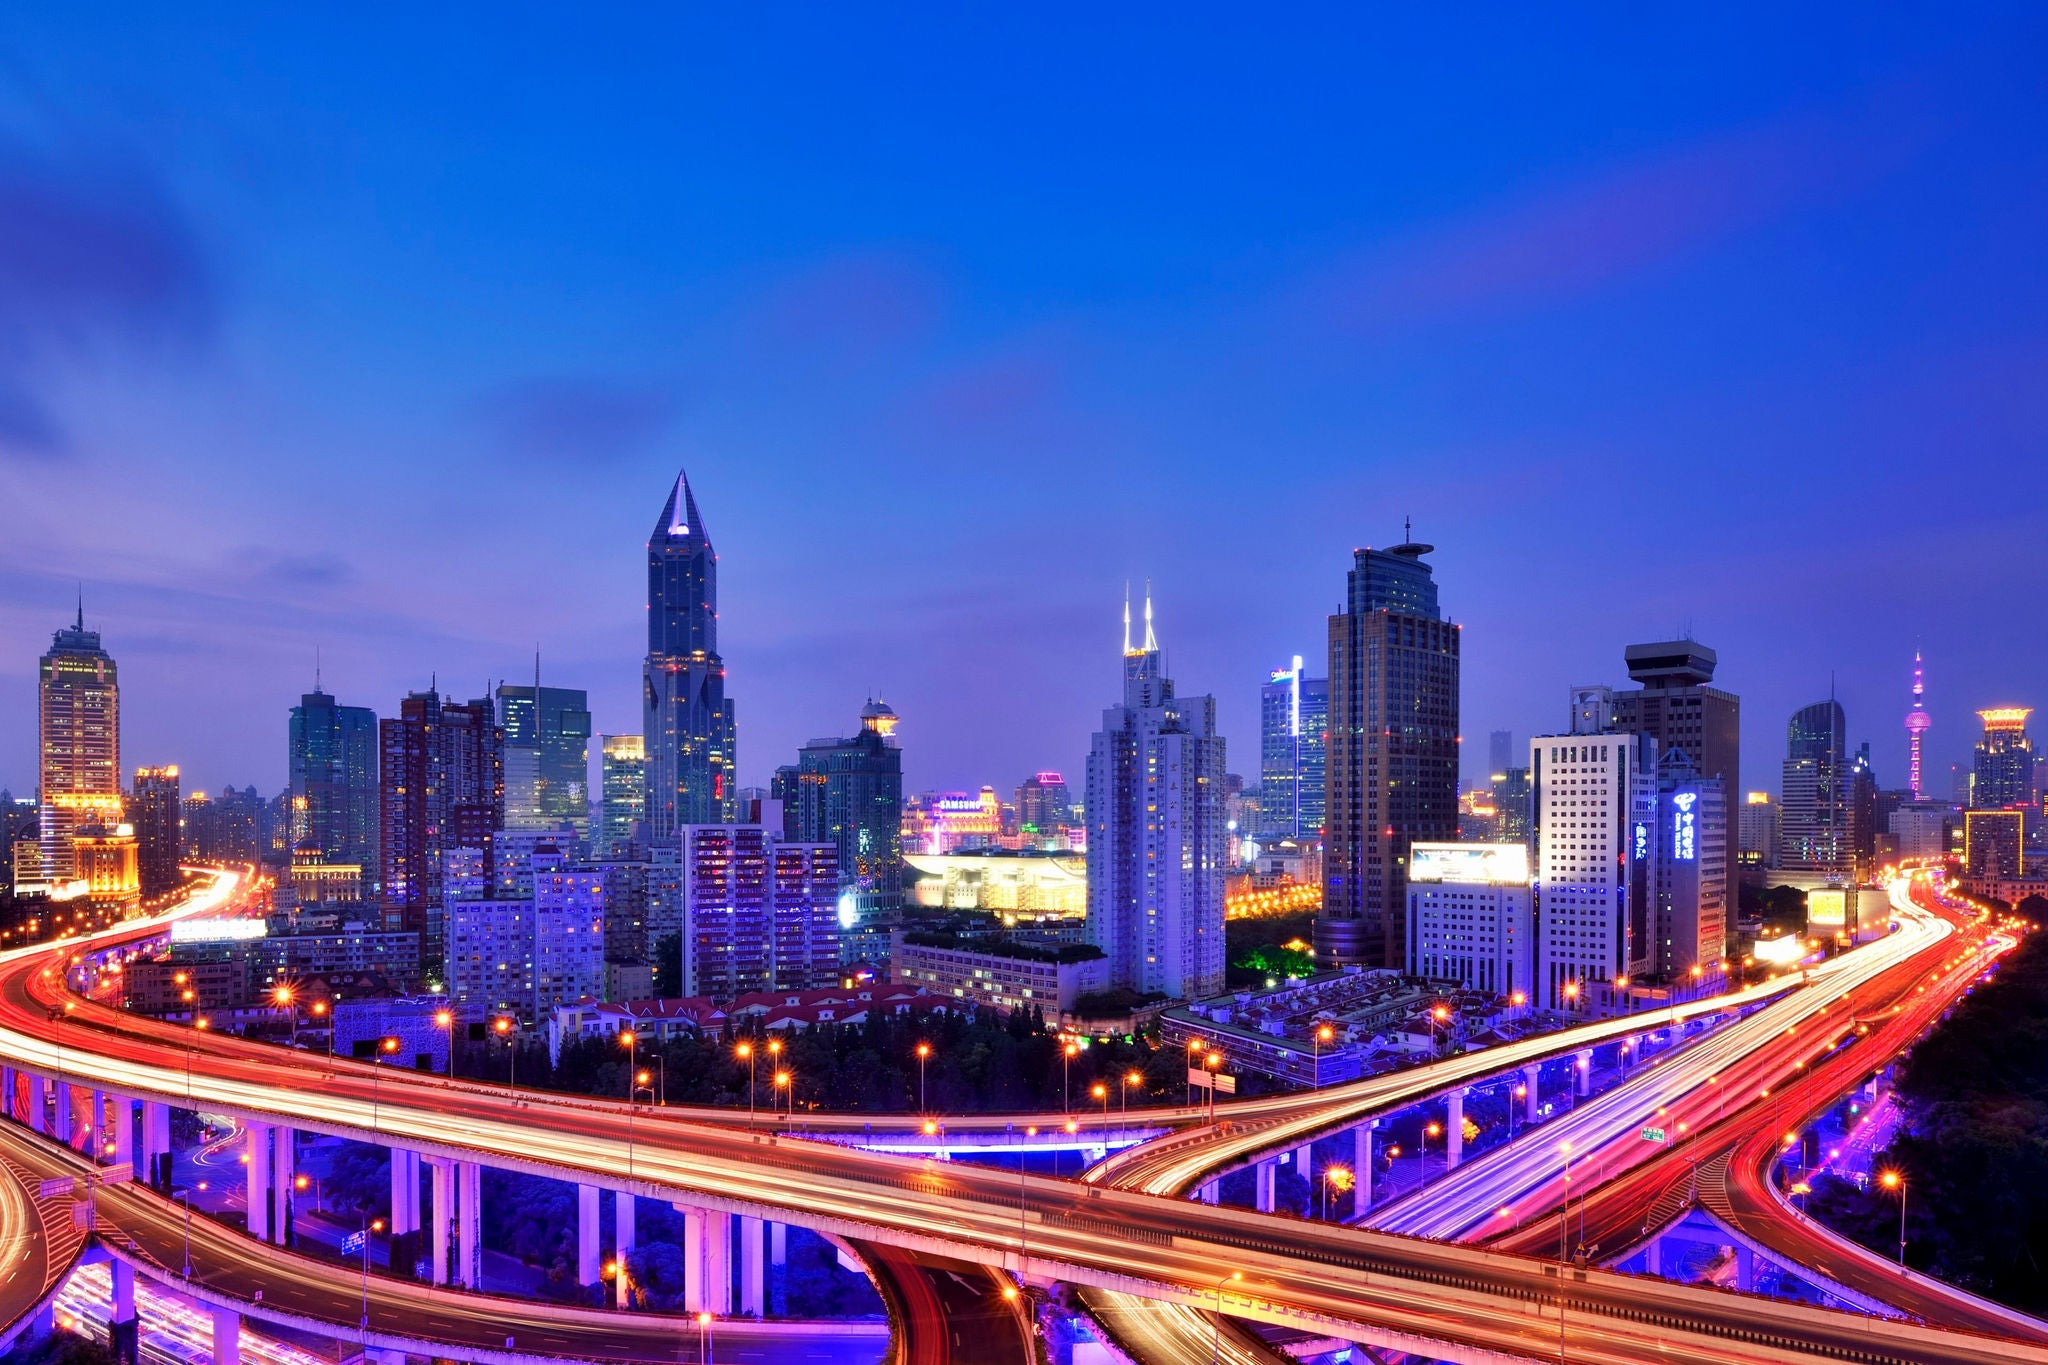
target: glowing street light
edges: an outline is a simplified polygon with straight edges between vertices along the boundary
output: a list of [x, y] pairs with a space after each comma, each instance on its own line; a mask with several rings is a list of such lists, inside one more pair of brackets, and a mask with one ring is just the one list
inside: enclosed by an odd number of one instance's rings
[[1898, 1243], [1898, 1263], [1903, 1267], [1906, 1244], [1906, 1216], [1907, 1182], [1903, 1173], [1896, 1169], [1888, 1169], [1880, 1173], [1879, 1182], [1884, 1190], [1896, 1192], [1900, 1207], [1900, 1229]]

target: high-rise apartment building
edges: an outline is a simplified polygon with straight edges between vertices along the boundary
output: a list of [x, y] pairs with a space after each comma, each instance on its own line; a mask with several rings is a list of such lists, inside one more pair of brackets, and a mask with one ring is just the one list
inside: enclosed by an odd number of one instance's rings
[[39, 661], [39, 810], [42, 877], [52, 885], [71, 881], [76, 865], [73, 842], [76, 831], [87, 826], [115, 827], [122, 819], [119, 686], [116, 663], [102, 647], [100, 633], [85, 630], [81, 605], [74, 626], [54, 632], [52, 645]]
[[783, 780], [783, 828], [787, 840], [799, 844], [831, 843], [837, 850], [841, 888], [850, 898], [842, 902], [850, 930], [901, 908], [903, 887], [902, 819], [903, 815], [902, 755], [894, 734], [899, 718], [884, 702], [870, 699], [860, 715], [860, 729], [851, 737], [814, 739], [800, 750], [793, 781], [786, 775]]
[[511, 1010], [527, 1022], [545, 1019], [553, 1006], [586, 998], [601, 999], [605, 992], [605, 873], [598, 869], [571, 866], [561, 849], [542, 842], [533, 848], [526, 867], [531, 887], [524, 894], [454, 901], [447, 908], [445, 980], [450, 994], [465, 1009]]
[[1111, 986], [1190, 1000], [1217, 993], [1224, 984], [1224, 883], [1228, 854], [1224, 814], [1225, 745], [1216, 731], [1213, 696], [1179, 697], [1164, 670], [1147, 593], [1143, 646], [1131, 646], [1129, 607], [1124, 608], [1123, 700], [1104, 712], [1102, 727], [1093, 737], [1086, 778], [1088, 933], [1107, 958]]
[[608, 735], [603, 737], [601, 764], [602, 847], [607, 856], [618, 857], [631, 842], [635, 826], [646, 819], [646, 754], [644, 737], [639, 735]]
[[1496, 843], [1418, 843], [1413, 844], [1407, 888], [1407, 973], [1457, 984], [1508, 999], [1532, 991], [1534, 970], [1532, 890], [1527, 845]]
[[1738, 819], [1738, 859], [1741, 866], [1768, 868], [1775, 865], [1781, 845], [1780, 810], [1777, 802], [1766, 792], [1746, 792]]
[[589, 840], [588, 746], [591, 735], [591, 717], [585, 690], [502, 683], [495, 691], [504, 734], [505, 827], [523, 829], [573, 829], [578, 842]]
[[179, 868], [183, 852], [179, 769], [175, 766], [137, 769], [127, 819], [136, 838], [140, 895], [151, 900], [176, 889], [182, 879]]
[[182, 836], [186, 854], [201, 861], [215, 863], [250, 863], [262, 856], [266, 805], [253, 786], [238, 790], [230, 786], [215, 795], [197, 791], [183, 802]]
[[1302, 656], [1296, 655], [1288, 668], [1273, 671], [1261, 691], [1260, 837], [1312, 840], [1321, 836], [1324, 820], [1328, 716], [1328, 679], [1306, 676]]
[[312, 844], [326, 864], [352, 864], [361, 868], [364, 880], [371, 883], [378, 873], [379, 825], [377, 716], [371, 708], [341, 705], [316, 685], [315, 692], [302, 695], [301, 703], [291, 710], [288, 728], [288, 801], [291, 845]]
[[736, 730], [734, 704], [725, 694], [725, 669], [717, 648], [717, 559], [686, 478], [679, 474], [648, 543], [648, 649], [643, 672], [643, 733], [646, 755], [647, 806], [651, 837], [658, 843], [673, 839], [680, 826], [731, 821], [736, 818]]
[[1530, 745], [1537, 893], [1535, 1004], [1548, 1009], [1571, 1008], [1584, 1003], [1589, 986], [1648, 971], [1652, 961], [1657, 845], [1657, 743], [1649, 736], [1609, 731], [1533, 737]]
[[2035, 797], [2035, 752], [2026, 728], [2031, 707], [2003, 707], [1978, 711], [1984, 734], [1975, 746], [1970, 808], [1980, 810], [2015, 808], [2033, 804]]
[[2022, 809], [1972, 810], [1965, 814], [1965, 876], [1973, 880], [2020, 879], [2025, 873], [2025, 813]]
[[494, 843], [504, 824], [503, 735], [489, 697], [458, 704], [431, 689], [407, 695], [397, 716], [379, 724], [380, 854], [381, 895], [386, 929], [421, 933], [424, 966], [431, 977], [440, 968], [444, 943], [442, 881], [447, 853], [459, 849], [476, 850], [479, 875], [486, 886], [494, 875]]
[[1788, 727], [1788, 752], [1783, 768], [1778, 869], [1841, 878], [1850, 873], [1849, 811], [1850, 779], [1843, 708], [1833, 698], [1795, 711]]
[[1318, 964], [1400, 968], [1405, 960], [1406, 881], [1409, 847], [1413, 841], [1450, 842], [1456, 839], [1458, 813], [1460, 628], [1442, 618], [1431, 569], [1422, 558], [1435, 547], [1410, 541], [1386, 551], [1359, 549], [1349, 574], [1345, 611], [1329, 618], [1329, 710], [1323, 907], [1314, 926]]
[[801, 990], [835, 984], [839, 962], [839, 902], [842, 874], [833, 842], [793, 842], [758, 824], [687, 825], [681, 832], [683, 888], [683, 993], [728, 1001], [742, 993], [770, 990]]

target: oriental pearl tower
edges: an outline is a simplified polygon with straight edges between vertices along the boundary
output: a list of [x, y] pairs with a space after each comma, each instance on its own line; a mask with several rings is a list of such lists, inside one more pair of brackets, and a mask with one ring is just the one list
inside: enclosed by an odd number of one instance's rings
[[1913, 800], [1918, 801], [1922, 796], [1922, 767], [1923, 735], [1932, 723], [1924, 704], [1924, 686], [1921, 655], [1916, 650], [1911, 691], [1911, 705], [1905, 720], [1909, 746], [1909, 784]]

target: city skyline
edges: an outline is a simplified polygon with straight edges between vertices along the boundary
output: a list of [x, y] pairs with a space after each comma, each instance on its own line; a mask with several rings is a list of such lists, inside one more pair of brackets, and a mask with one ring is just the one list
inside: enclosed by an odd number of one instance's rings
[[[417, 65], [435, 44], [360, 51], [294, 16], [240, 36], [287, 80], [252, 87], [206, 59], [206, 27], [138, 21], [115, 43], [76, 15], [23, 20], [23, 64], [0, 91], [0, 183], [17, 270], [0, 277], [0, 486], [26, 522], [52, 524], [89, 482], [99, 511], [62, 544], [0, 548], [0, 783], [30, 789], [34, 657], [85, 586], [87, 616], [122, 662], [129, 765], [179, 763], [191, 789], [284, 786], [283, 717], [324, 658], [328, 691], [379, 713], [438, 674], [464, 696], [532, 672], [589, 691], [597, 733], [635, 733], [647, 491], [686, 465], [720, 536], [725, 656], [748, 710], [739, 781], [751, 787], [872, 692], [902, 714], [907, 786], [950, 790], [1078, 767], [1104, 686], [1105, 607], [1149, 574], [1182, 672], [1218, 696], [1219, 730], [1248, 755], [1264, 672], [1298, 652], [1314, 667], [1335, 574], [1357, 546], [1393, 544], [1411, 514], [1466, 631], [1466, 733], [1559, 729], [1569, 686], [1617, 675], [1622, 645], [1690, 632], [1722, 655], [1721, 682], [1744, 698], [1744, 749], [1771, 762], [1787, 716], [1836, 689], [1885, 786], [1905, 785], [1899, 678], [1916, 648], [1928, 659], [1930, 784], [1969, 756], [1976, 709], [2037, 703], [2048, 643], [2009, 627], [2022, 586], [1975, 570], [1984, 547], [2038, 540], [2044, 516], [2025, 474], [2040, 435], [2025, 399], [2044, 301], [2028, 261], [2048, 217], [2030, 139], [2043, 99], [2025, 77], [2035, 20], [1902, 18], [1854, 33], [1812, 14], [1770, 32], [1659, 15], [1597, 58], [1544, 31], [1505, 36], [1443, 122], [1417, 123], [1433, 51], [1461, 45], [1422, 19], [1363, 40], [1334, 19], [1243, 38], [1233, 62], [1305, 64], [1273, 99], [1160, 123], [1127, 82], [1137, 52], [1151, 82], [1243, 80], [1183, 36], [1108, 26], [1081, 52], [1045, 34], [811, 32], [777, 46], [790, 80], [753, 90], [758, 34], [692, 28], [693, 62], [659, 41], [577, 57], [520, 28], [461, 37], [485, 61], [550, 70], [529, 107], [437, 101]], [[1685, 536], [1634, 499], [1639, 481], [1573, 477], [1607, 464], [1685, 483]], [[978, 86], [851, 77], [849, 49], [921, 76], [944, 46]], [[1301, 497], [1247, 500], [1230, 493], [1275, 458]], [[1073, 63], [1051, 116], [1024, 71]], [[873, 144], [804, 141], [796, 126], [873, 126]], [[1211, 198], [1215, 168], [1257, 176], [1262, 193]], [[1736, 596], [1737, 576], [1799, 590]]]

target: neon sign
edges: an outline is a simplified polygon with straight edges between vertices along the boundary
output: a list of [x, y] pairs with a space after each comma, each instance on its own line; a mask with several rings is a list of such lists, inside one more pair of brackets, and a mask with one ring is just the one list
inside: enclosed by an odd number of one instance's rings
[[1694, 807], [1697, 800], [1697, 792], [1681, 792], [1672, 797], [1675, 808], [1673, 834], [1673, 853], [1676, 860], [1689, 861], [1696, 860], [1696, 818]]

